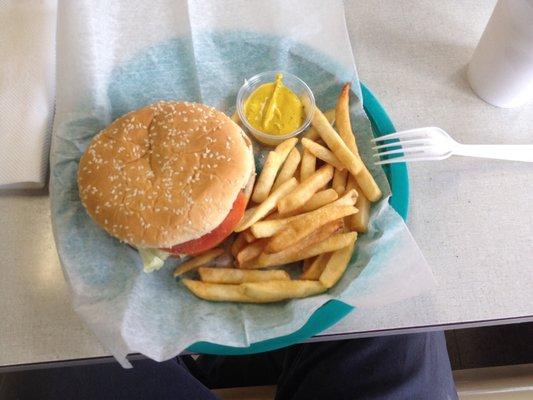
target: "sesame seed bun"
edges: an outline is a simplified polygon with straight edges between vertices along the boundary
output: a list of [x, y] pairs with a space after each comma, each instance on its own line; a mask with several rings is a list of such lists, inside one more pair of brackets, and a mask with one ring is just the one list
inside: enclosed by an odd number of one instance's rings
[[254, 162], [251, 143], [239, 126], [224, 114], [211, 107], [202, 104], [183, 102], [161, 101], [129, 113], [119, 118], [95, 136], [80, 160], [78, 175], [79, 194], [83, 204], [92, 218], [110, 234], [133, 246], [154, 248], [169, 247], [198, 238], [212, 231], [225, 219], [238, 195], [254, 173]]

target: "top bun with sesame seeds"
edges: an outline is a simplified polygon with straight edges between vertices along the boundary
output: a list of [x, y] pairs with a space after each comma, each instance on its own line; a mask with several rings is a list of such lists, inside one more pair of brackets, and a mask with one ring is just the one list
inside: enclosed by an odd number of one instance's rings
[[[255, 173], [253, 154], [251, 143], [239, 126], [220, 111], [203, 104], [184, 102], [161, 101], [123, 115], [95, 136], [80, 160], [78, 175], [79, 194], [83, 204], [92, 218], [109, 233], [122, 241], [138, 248], [171, 248], [177, 245], [205, 240], [221, 227], [233, 212], [237, 203], [244, 213], [247, 200], [237, 201]], [[226, 227], [222, 240], [231, 233], [243, 213], [238, 218], [233, 215], [231, 227]]]

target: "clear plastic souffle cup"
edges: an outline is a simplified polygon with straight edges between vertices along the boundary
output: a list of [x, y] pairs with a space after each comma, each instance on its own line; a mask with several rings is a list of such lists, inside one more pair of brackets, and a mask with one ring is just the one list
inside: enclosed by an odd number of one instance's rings
[[253, 127], [246, 118], [245, 109], [245, 103], [249, 96], [261, 85], [274, 82], [277, 74], [283, 74], [283, 84], [300, 97], [306, 96], [312, 106], [310, 109], [314, 111], [315, 99], [311, 90], [305, 82], [293, 74], [282, 71], [267, 71], [258, 74], [246, 80], [238, 92], [236, 104], [237, 112], [240, 119], [245, 128], [249, 132], [259, 141], [267, 145], [274, 146], [289, 138], [295, 137], [304, 131], [310, 125], [313, 115], [306, 110], [306, 117], [301, 126], [294, 131], [283, 135], [276, 135], [263, 132]]

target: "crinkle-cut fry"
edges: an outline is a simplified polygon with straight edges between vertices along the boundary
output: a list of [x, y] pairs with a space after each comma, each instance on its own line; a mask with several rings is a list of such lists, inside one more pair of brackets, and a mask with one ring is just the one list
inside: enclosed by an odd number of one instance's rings
[[287, 264], [298, 261], [324, 253], [331, 252], [347, 246], [357, 238], [357, 232], [349, 232], [335, 234], [320, 242], [308, 246], [302, 249], [296, 248], [290, 248], [278, 253], [262, 253], [258, 259], [258, 266], [264, 268], [274, 266]]
[[333, 252], [326, 265], [319, 279], [322, 284], [329, 289], [337, 283], [344, 273], [351, 258], [353, 251], [356, 238], [355, 236], [352, 241], [349, 244], [349, 245]]
[[272, 187], [272, 191], [276, 189], [283, 183], [287, 181], [291, 178], [295, 176], [296, 171], [300, 163], [301, 157], [299, 150], [295, 146], [290, 152], [287, 158], [283, 164], [275, 181]]
[[324, 292], [326, 290], [319, 281], [291, 280], [285, 281], [253, 282], [241, 284], [243, 285], [245, 294], [251, 298], [257, 299], [262, 302], [272, 302], [281, 301], [294, 298], [302, 298], [317, 295]]
[[325, 165], [302, 182], [293, 190], [279, 201], [278, 206], [278, 212], [281, 214], [287, 213], [297, 209], [305, 204], [320, 188], [331, 180], [333, 176], [333, 167], [330, 165]]
[[244, 215], [235, 231], [240, 232], [245, 230], [264, 217], [277, 206], [278, 202], [298, 186], [297, 178], [292, 178], [284, 183], [269, 195], [265, 201], [254, 207], [245, 211]]
[[290, 280], [289, 274], [284, 270], [245, 270], [233, 268], [221, 268], [199, 267], [198, 271], [200, 278], [203, 282], [227, 284], [239, 284], [245, 282], [257, 282], [283, 280]]
[[317, 158], [327, 163], [340, 170], [344, 170], [345, 168], [338, 158], [328, 149], [320, 144], [306, 138], [302, 138], [302, 144], [304, 148], [310, 152]]
[[339, 196], [343, 194], [346, 189], [346, 185], [348, 176], [348, 170], [346, 169], [341, 170], [335, 169], [334, 174], [332, 185], [333, 189], [337, 192]]
[[325, 253], [318, 256], [302, 274], [300, 275], [299, 279], [304, 280], [319, 280], [320, 277], [332, 253]]
[[291, 138], [284, 141], [277, 146], [274, 151], [269, 152], [253, 191], [252, 197], [252, 201], [256, 203], [261, 203], [267, 198], [270, 193], [279, 170], [291, 151], [295, 146], [298, 140], [297, 138]]
[[206, 265], [221, 255], [224, 254], [224, 250], [220, 248], [213, 248], [202, 253], [184, 262], [177, 266], [173, 273], [173, 277], [177, 277], [200, 266]]

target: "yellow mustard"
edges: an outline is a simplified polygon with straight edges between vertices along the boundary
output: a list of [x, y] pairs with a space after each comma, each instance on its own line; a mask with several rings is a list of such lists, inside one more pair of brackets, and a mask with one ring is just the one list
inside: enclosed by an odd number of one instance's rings
[[295, 131], [303, 124], [305, 117], [304, 108], [298, 96], [291, 90], [283, 84], [283, 74], [277, 73], [274, 82], [267, 83], [260, 86], [254, 90], [245, 102], [244, 107], [245, 114], [248, 121], [254, 128], [262, 132], [273, 135], [285, 135]]

